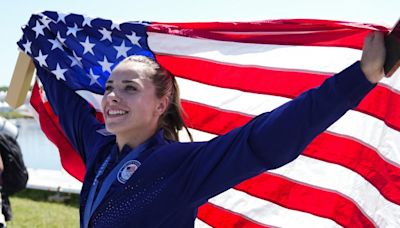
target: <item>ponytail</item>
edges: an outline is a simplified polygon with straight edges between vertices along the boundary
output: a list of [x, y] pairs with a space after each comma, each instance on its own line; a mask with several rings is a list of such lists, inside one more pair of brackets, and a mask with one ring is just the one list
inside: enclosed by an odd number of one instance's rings
[[173, 82], [172, 89], [170, 99], [170, 103], [168, 108], [164, 114], [160, 118], [159, 122], [160, 128], [164, 129], [164, 138], [175, 141], [179, 141], [179, 136], [178, 132], [184, 128], [191, 142], [193, 140], [192, 136], [187, 127], [184, 121], [183, 115], [185, 115], [181, 106], [179, 88], [174, 76], [172, 78], [172, 84]]

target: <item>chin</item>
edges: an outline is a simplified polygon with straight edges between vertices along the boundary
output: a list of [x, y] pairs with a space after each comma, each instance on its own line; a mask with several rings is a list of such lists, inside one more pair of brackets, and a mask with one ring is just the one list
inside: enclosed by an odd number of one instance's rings
[[106, 130], [111, 133], [115, 135], [124, 135], [129, 132], [131, 133], [136, 131], [132, 129], [136, 129], [133, 126], [121, 123], [111, 123], [107, 124], [106, 122]]
[[106, 130], [109, 132], [114, 134], [115, 135], [119, 133], [117, 132], [121, 132], [123, 130], [122, 127], [115, 124], [106, 124]]
[[114, 129], [107, 126], [106, 125], [106, 130], [111, 133], [115, 135], [116, 133]]

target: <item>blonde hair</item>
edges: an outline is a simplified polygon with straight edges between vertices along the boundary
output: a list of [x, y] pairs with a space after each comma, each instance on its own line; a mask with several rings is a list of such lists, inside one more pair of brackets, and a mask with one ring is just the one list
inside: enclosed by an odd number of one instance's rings
[[175, 141], [179, 141], [179, 136], [178, 132], [184, 128], [186, 131], [191, 141], [193, 141], [192, 136], [187, 127], [184, 121], [183, 115], [185, 115], [181, 105], [179, 89], [178, 85], [175, 79], [174, 75], [160, 65], [155, 61], [145, 56], [129, 56], [120, 63], [125, 63], [138, 62], [146, 65], [149, 67], [147, 76], [152, 82], [156, 89], [156, 95], [159, 99], [164, 96], [168, 96], [169, 100], [168, 106], [166, 110], [160, 118], [158, 122], [158, 128], [164, 130], [164, 138]]

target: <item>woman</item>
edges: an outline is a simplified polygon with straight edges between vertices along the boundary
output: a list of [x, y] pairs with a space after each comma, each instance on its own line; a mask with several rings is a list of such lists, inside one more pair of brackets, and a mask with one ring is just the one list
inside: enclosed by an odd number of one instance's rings
[[323, 131], [350, 109], [355, 107], [383, 76], [383, 67], [385, 52], [382, 34], [377, 32], [369, 35], [365, 41], [362, 59], [340, 73], [328, 79], [318, 88], [305, 92], [297, 98], [270, 112], [258, 116], [244, 126], [206, 142], [179, 143], [177, 131], [186, 127], [182, 119], [179, 98], [179, 92], [174, 77], [153, 61], [144, 57], [128, 57], [114, 69], [106, 85], [106, 91], [102, 100], [102, 105], [106, 129], [114, 135], [106, 134], [103, 125], [94, 118], [90, 107], [80, 109], [73, 113], [66, 112], [65, 107], [72, 105], [85, 106], [84, 102], [74, 93], [67, 94], [58, 92], [63, 85], [54, 78], [48, 80], [44, 85], [49, 100], [58, 117], [66, 135], [84, 160], [87, 170], [81, 194], [81, 205], [80, 210], [82, 227], [193, 227], [198, 207], [214, 196], [250, 177], [254, 176], [266, 170], [277, 168], [295, 159], [313, 138]]

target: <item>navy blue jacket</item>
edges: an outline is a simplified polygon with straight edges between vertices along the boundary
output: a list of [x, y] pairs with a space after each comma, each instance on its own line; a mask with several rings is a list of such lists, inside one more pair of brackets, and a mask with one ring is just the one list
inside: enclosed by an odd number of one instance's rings
[[[365, 77], [360, 68], [360, 64], [357, 62], [344, 71], [328, 79], [319, 87], [308, 91], [270, 112], [259, 115], [245, 125], [230, 132], [206, 142], [183, 143], [167, 141], [163, 137], [161, 131], [152, 137], [150, 147], [136, 158], [142, 165], [125, 184], [115, 181], [91, 218], [89, 227], [193, 227], [198, 207], [214, 196], [249, 178], [269, 169], [277, 168], [286, 164], [295, 159], [311, 141], [350, 109], [355, 107], [360, 101], [374, 86]], [[104, 136], [97, 131], [104, 129], [104, 125], [98, 122], [93, 116], [93, 109], [72, 91], [65, 89], [64, 85], [51, 76], [43, 72], [39, 74], [44, 85], [47, 97], [66, 135], [85, 162], [87, 170], [81, 193], [81, 221], [90, 188], [97, 171], [109, 153], [118, 154], [115, 136]], [[110, 163], [105, 170], [105, 174], [132, 150], [126, 145], [119, 155], [112, 156]], [[71, 112], [71, 107], [80, 107]], [[101, 184], [105, 175], [99, 178]]]

